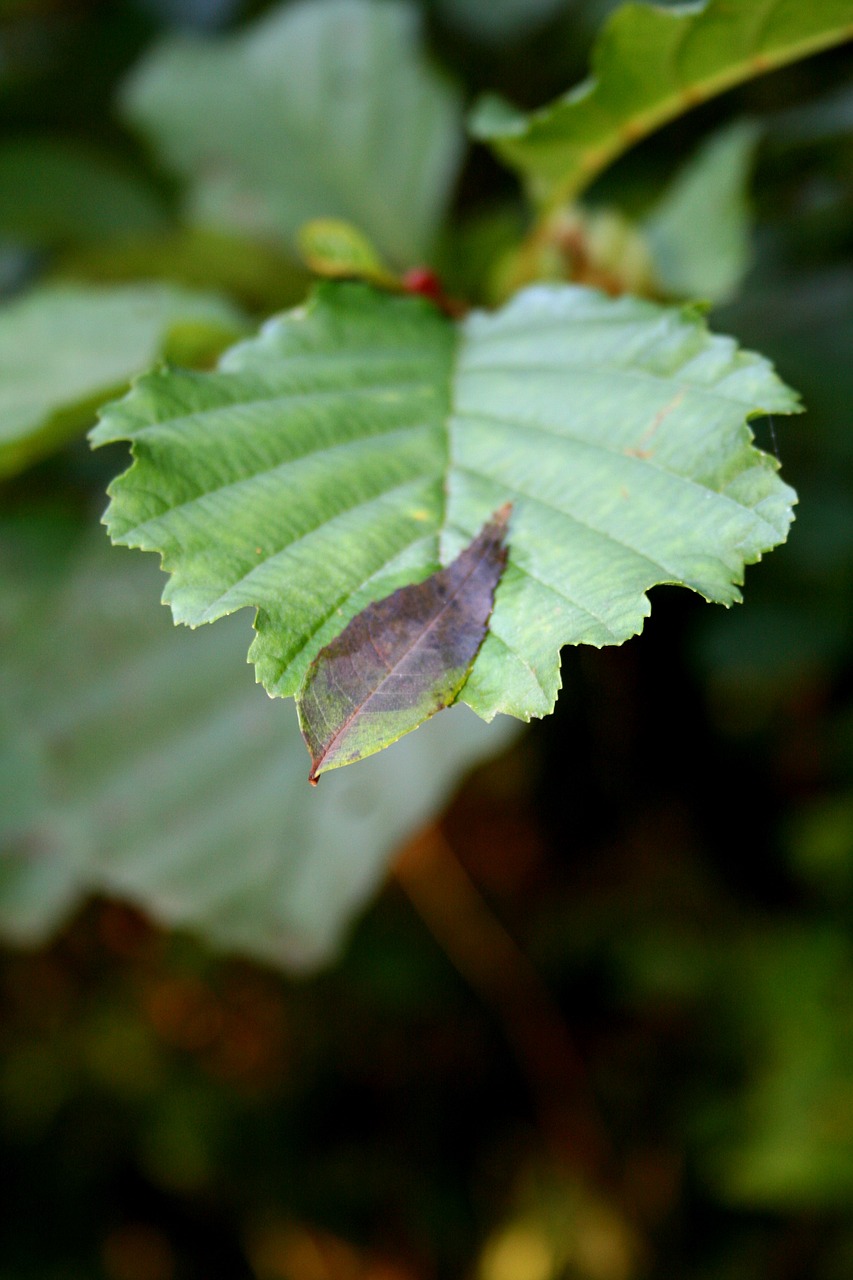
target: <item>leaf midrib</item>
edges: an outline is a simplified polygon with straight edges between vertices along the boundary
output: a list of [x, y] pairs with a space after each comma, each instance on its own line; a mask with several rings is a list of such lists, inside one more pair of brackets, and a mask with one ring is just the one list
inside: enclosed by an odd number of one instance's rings
[[[723, 72], [690, 82], [661, 101], [657, 106], [614, 122], [604, 136], [611, 139], [585, 147], [565, 178], [555, 182], [545, 203], [546, 212], [576, 199], [598, 174], [624, 152], [655, 130], [689, 110], [741, 83], [843, 42], [853, 36], [853, 22], [800, 41], [756, 53], [730, 66]], [[554, 106], [545, 108], [531, 116], [531, 124], [546, 122]], [[560, 107], [570, 105], [571, 92], [560, 100]], [[588, 101], [599, 82], [596, 78], [591, 83]], [[772, 19], [772, 8], [765, 21]], [[758, 58], [762, 65], [755, 66]]]

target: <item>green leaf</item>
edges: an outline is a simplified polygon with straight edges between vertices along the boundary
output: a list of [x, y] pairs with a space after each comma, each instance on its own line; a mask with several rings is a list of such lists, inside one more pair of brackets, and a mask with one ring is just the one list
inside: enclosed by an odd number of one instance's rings
[[561, 98], [528, 115], [495, 98], [482, 100], [469, 123], [473, 136], [491, 143], [501, 158], [525, 177], [539, 195], [557, 204], [573, 199], [608, 165], [641, 138], [700, 103], [748, 79], [851, 38], [853, 29], [850, 0], [820, 0], [806, 5], [790, 0], [710, 0], [704, 5], [689, 3], [666, 8], [626, 3], [607, 22], [592, 52], [592, 76]]
[[0, 308], [0, 475], [13, 473], [90, 427], [98, 406], [121, 391], [132, 377], [149, 367], [161, 355], [192, 363], [207, 362], [245, 330], [245, 323], [236, 308], [212, 295], [186, 291], [174, 286], [143, 284], [125, 287], [101, 288], [66, 285], [44, 286]]
[[489, 632], [460, 697], [486, 719], [502, 711], [525, 719], [550, 712], [558, 690], [561, 645], [619, 643], [639, 631], [650, 606], [645, 594], [655, 583], [680, 583], [726, 605], [737, 600], [744, 567], [787, 536], [794, 493], [776, 478], [777, 461], [753, 448], [746, 419], [759, 412], [794, 413], [798, 402], [764, 360], [707, 331], [700, 314], [569, 286], [542, 286], [520, 293], [501, 311], [453, 322], [423, 299], [382, 294], [363, 284], [320, 284], [308, 306], [270, 322], [256, 339], [233, 348], [213, 375], [164, 371], [142, 378], [126, 399], [109, 407], [92, 435], [95, 444], [128, 438], [137, 461], [113, 486], [106, 521], [114, 542], [161, 552], [170, 580], [164, 595], [177, 621], [196, 626], [251, 605], [258, 610], [252, 655], [265, 688], [277, 695], [296, 694], [314, 657], [366, 605], [447, 565], [501, 504], [514, 503], [509, 562], [498, 589]]
[[668, 293], [678, 296], [703, 299], [717, 304], [733, 297], [747, 269], [750, 255], [750, 227], [747, 186], [760, 130], [750, 122], [737, 122], [711, 136], [690, 159], [646, 219], [643, 225], [654, 259], [658, 279]]
[[462, 133], [458, 95], [425, 64], [420, 51], [415, 11], [404, 4], [363, 0], [306, 0], [298, 4], [275, 8], [248, 29], [225, 39], [173, 37], [150, 55], [127, 83], [122, 100], [125, 115], [153, 140], [169, 164], [191, 181], [190, 212], [194, 220], [265, 230], [293, 240], [302, 224], [319, 216], [341, 218], [358, 226], [394, 264], [406, 265], [426, 253], [442, 219], [461, 155]]
[[310, 221], [300, 228], [298, 242], [300, 253], [311, 271], [329, 278], [360, 279], [387, 287], [399, 287], [398, 278], [385, 267], [371, 242], [355, 227], [338, 219], [323, 218]]
[[391, 744], [455, 701], [484, 639], [493, 606], [496, 588], [508, 558], [504, 540], [511, 507], [507, 504], [447, 568], [433, 574], [423, 582], [403, 587], [365, 608], [316, 656], [297, 699], [301, 729], [311, 756], [310, 781], [316, 785], [319, 773], [363, 759]]
[[112, 237], [154, 233], [167, 227], [167, 218], [161, 203], [142, 179], [108, 154], [77, 141], [39, 138], [8, 142], [0, 147], [0, 233], [25, 244], [39, 246], [75, 241], [87, 243]]
[[192, 929], [212, 943], [288, 967], [305, 967], [331, 958], [344, 929], [375, 889], [399, 846], [443, 805], [467, 767], [506, 747], [516, 728], [508, 719], [491, 731], [464, 708], [435, 719], [385, 760], [367, 761], [357, 775], [338, 771], [316, 792], [305, 784], [305, 752], [295, 717], [255, 686], [244, 661], [247, 621], [236, 618], [194, 636], [173, 627], [167, 613], [154, 604], [159, 573], [149, 559], [116, 553], [99, 534], [56, 529], [54, 550], [38, 531], [14, 532], [7, 523], [0, 531], [0, 627], [7, 659], [0, 690], [0, 934], [18, 943], [42, 939], [86, 894], [101, 893], [132, 900], [160, 921]]

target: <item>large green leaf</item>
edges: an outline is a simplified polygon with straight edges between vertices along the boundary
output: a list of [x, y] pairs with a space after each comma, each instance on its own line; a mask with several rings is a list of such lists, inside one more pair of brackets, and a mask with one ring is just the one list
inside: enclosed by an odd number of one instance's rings
[[136, 901], [157, 919], [191, 928], [214, 943], [287, 966], [313, 964], [331, 955], [343, 928], [375, 888], [400, 843], [441, 806], [466, 767], [504, 747], [516, 727], [507, 719], [496, 734], [465, 709], [455, 709], [410, 737], [388, 761], [368, 761], [354, 778], [350, 771], [330, 775], [318, 793], [306, 785], [307, 762], [294, 711], [270, 701], [254, 683], [244, 661], [246, 621], [236, 619], [194, 637], [172, 626], [167, 612], [152, 605], [158, 572], [150, 560], [115, 553], [103, 538], [59, 529], [52, 539], [7, 527], [0, 528], [0, 627], [7, 663], [0, 699], [0, 934], [17, 941], [35, 941], [56, 925], [84, 895], [98, 891]]
[[755, 76], [853, 37], [853, 14], [849, 0], [816, 0], [808, 4], [795, 0], [708, 0], [707, 4], [688, 3], [667, 8], [631, 3], [623, 5], [605, 25], [592, 53], [592, 76], [563, 97], [528, 115], [495, 98], [483, 99], [472, 117], [471, 128], [476, 137], [490, 142], [504, 161], [524, 175], [538, 193], [557, 202], [575, 198], [601, 170], [642, 137], [705, 100]]
[[415, 11], [403, 4], [365, 0], [306, 0], [298, 5], [277, 7], [247, 30], [225, 39], [174, 37], [153, 52], [127, 83], [122, 99], [125, 115], [153, 139], [169, 164], [192, 181], [190, 211], [196, 220], [255, 228], [293, 238], [305, 220], [337, 216], [355, 223], [395, 264], [404, 265], [426, 252], [442, 217], [461, 154], [462, 132], [458, 95], [425, 64], [420, 52]]
[[122, 390], [132, 376], [146, 370], [161, 354], [187, 362], [208, 361], [245, 330], [245, 322], [235, 307], [214, 296], [165, 285], [142, 284], [124, 287], [44, 286], [0, 308], [0, 476], [17, 470], [89, 427], [99, 405]]
[[296, 693], [314, 656], [368, 603], [447, 564], [505, 501], [513, 503], [509, 563], [499, 585], [490, 630], [460, 696], [486, 719], [502, 711], [524, 718], [549, 713], [558, 691], [560, 645], [619, 643], [639, 630], [650, 606], [645, 592], [656, 583], [680, 583], [726, 605], [738, 599], [744, 566], [786, 537], [794, 494], [776, 477], [776, 461], [753, 448], [746, 418], [758, 412], [792, 413], [797, 400], [761, 358], [709, 333], [698, 313], [568, 286], [541, 286], [521, 293], [501, 311], [453, 322], [423, 299], [382, 294], [364, 284], [324, 284], [306, 307], [269, 322], [258, 338], [233, 348], [213, 375], [164, 371], [144, 377], [124, 400], [106, 409], [93, 442], [131, 439], [136, 462], [113, 486], [107, 521], [113, 541], [160, 552], [171, 578], [164, 595], [178, 621], [197, 626], [249, 605], [258, 609], [252, 655], [266, 689], [281, 696]]

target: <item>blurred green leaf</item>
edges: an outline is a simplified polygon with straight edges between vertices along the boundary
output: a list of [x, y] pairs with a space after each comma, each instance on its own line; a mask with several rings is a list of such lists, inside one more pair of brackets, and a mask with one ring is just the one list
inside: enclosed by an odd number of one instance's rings
[[299, 250], [309, 268], [314, 272], [325, 277], [362, 279], [381, 286], [399, 287], [398, 278], [388, 271], [368, 238], [350, 224], [337, 219], [323, 218], [310, 221], [300, 228], [298, 239]]
[[800, 808], [790, 824], [788, 843], [791, 860], [795, 869], [807, 882], [816, 886], [834, 900], [848, 898], [853, 887], [853, 792], [842, 791], [808, 803]]
[[736, 122], [708, 138], [678, 174], [643, 223], [653, 255], [657, 277], [667, 292], [675, 296], [701, 299], [716, 303], [728, 300], [735, 294], [749, 265], [751, 231], [747, 190], [751, 168], [760, 133], [758, 126], [748, 122]]
[[592, 52], [592, 76], [562, 97], [528, 115], [493, 97], [481, 100], [469, 124], [474, 137], [490, 143], [505, 162], [522, 174], [540, 196], [558, 204], [573, 199], [608, 165], [641, 138], [696, 105], [748, 79], [850, 38], [853, 33], [849, 0], [818, 0], [806, 6], [785, 0], [709, 0], [705, 5], [677, 5], [670, 9], [637, 3], [623, 4], [607, 22]]
[[319, 793], [306, 785], [306, 755], [294, 712], [264, 697], [243, 661], [245, 624], [238, 619], [192, 636], [173, 627], [165, 610], [155, 608], [158, 572], [148, 560], [112, 551], [99, 532], [84, 537], [62, 580], [32, 572], [31, 531], [5, 528], [0, 546], [0, 630], [8, 656], [0, 703], [3, 801], [0, 812], [0, 931], [19, 943], [44, 937], [85, 893], [100, 892], [132, 900], [160, 921], [189, 928], [212, 943], [287, 967], [311, 966], [330, 957], [350, 919], [374, 890], [396, 848], [443, 804], [466, 767], [499, 751], [517, 730], [510, 720], [490, 731], [465, 709], [455, 709], [410, 738], [389, 762], [366, 762], [356, 777], [332, 775]]
[[299, 4], [277, 7], [245, 31], [224, 39], [171, 38], [148, 56], [126, 84], [120, 100], [125, 117], [148, 135], [170, 166], [190, 180], [189, 211], [193, 220], [276, 234], [292, 242], [302, 224], [316, 217], [342, 218], [363, 231], [392, 262], [401, 267], [425, 256], [442, 220], [461, 156], [462, 136], [458, 95], [422, 60], [415, 11], [403, 3], [362, 0], [305, 0]]
[[109, 288], [68, 285], [44, 285], [0, 308], [0, 475], [15, 472], [55, 449], [91, 425], [97, 408], [161, 356], [188, 364], [208, 362], [247, 327], [236, 307], [210, 294], [194, 293], [172, 286], [151, 284]]

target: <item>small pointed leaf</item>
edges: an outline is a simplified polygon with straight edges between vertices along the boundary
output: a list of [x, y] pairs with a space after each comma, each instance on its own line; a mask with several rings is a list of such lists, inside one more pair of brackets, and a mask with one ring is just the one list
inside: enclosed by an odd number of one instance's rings
[[737, 121], [711, 135], [690, 158], [644, 220], [644, 228], [652, 253], [658, 278], [667, 293], [677, 296], [699, 298], [718, 304], [735, 295], [750, 261], [750, 221], [747, 188], [761, 129], [751, 121]]
[[319, 773], [354, 762], [385, 748], [456, 699], [485, 636], [497, 586], [508, 559], [504, 538], [511, 508], [507, 503], [449, 566], [417, 584], [408, 585], [365, 607], [314, 660], [297, 700], [301, 729], [313, 761], [309, 780], [315, 784]]
[[348, 279], [360, 279], [386, 287], [399, 287], [398, 278], [385, 267], [380, 256], [368, 238], [351, 224], [339, 219], [319, 218], [307, 222], [299, 231], [298, 244], [301, 255], [309, 269], [319, 275], [329, 278]]

